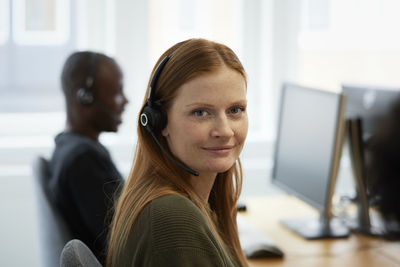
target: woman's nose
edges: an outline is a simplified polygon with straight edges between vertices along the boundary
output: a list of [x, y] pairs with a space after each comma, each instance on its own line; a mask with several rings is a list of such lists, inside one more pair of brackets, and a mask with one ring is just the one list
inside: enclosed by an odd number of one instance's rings
[[222, 116], [215, 120], [215, 122], [213, 128], [211, 132], [211, 135], [214, 137], [222, 138], [223, 137], [231, 137], [234, 135], [234, 131], [232, 129], [231, 124], [229, 120], [226, 116]]

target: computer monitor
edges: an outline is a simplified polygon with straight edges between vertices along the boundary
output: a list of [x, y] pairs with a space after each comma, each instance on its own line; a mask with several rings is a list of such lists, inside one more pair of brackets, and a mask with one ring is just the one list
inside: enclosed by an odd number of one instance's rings
[[346, 102], [345, 119], [360, 119], [362, 122], [362, 136], [363, 142], [367, 142], [376, 132], [376, 130], [380, 128], [380, 124], [383, 120], [382, 119], [388, 112], [393, 104], [400, 96], [400, 88], [395, 88], [372, 86], [348, 84], [342, 84], [342, 91], [346, 98]]
[[371, 221], [369, 206], [370, 199], [368, 193], [366, 182], [367, 167], [366, 162], [368, 161], [370, 140], [381, 128], [385, 118], [390, 110], [394, 102], [398, 100], [400, 96], [400, 89], [384, 87], [371, 86], [347, 84], [342, 84], [343, 93], [346, 97], [346, 103], [345, 117], [348, 123], [349, 144], [349, 148], [357, 196], [356, 201], [358, 208], [358, 212], [356, 218], [347, 222], [348, 226], [353, 230], [364, 233], [375, 235], [380, 235], [384, 234], [384, 229], [379, 221]]
[[344, 128], [344, 104], [345, 100], [342, 94], [309, 88], [293, 84], [285, 83], [282, 88], [281, 100], [274, 156], [274, 165], [272, 177], [272, 182], [289, 193], [299, 198], [317, 209], [320, 214], [320, 218], [311, 218], [287, 220], [282, 220], [283, 224], [302, 236], [309, 239], [329, 237], [346, 237], [349, 233], [348, 228], [341, 225], [340, 221], [332, 218], [331, 206], [333, 193], [340, 160]]

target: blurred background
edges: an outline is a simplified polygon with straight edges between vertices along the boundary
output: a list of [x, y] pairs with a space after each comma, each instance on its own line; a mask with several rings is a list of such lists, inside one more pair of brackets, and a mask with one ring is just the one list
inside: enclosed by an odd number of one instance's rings
[[[61, 68], [67, 56], [75, 50], [95, 50], [116, 58], [124, 71], [124, 90], [130, 102], [123, 117], [124, 121], [117, 134], [103, 134], [100, 139], [109, 149], [115, 162], [125, 177], [129, 172], [135, 144], [137, 115], [153, 65], [161, 54], [172, 45], [188, 38], [205, 38], [227, 44], [237, 53], [248, 73], [248, 99], [250, 127], [247, 143], [242, 156], [245, 178], [243, 189], [243, 198], [254, 195], [277, 194], [282, 193], [269, 183], [276, 127], [276, 118], [282, 82], [289, 81], [327, 90], [339, 91], [343, 82], [395, 87], [400, 87], [399, 63], [400, 59], [399, 11], [400, 2], [396, 0], [0, 0], [0, 212], [1, 216], [0, 235], [0, 266], [41, 266], [37, 249], [37, 225], [35, 195], [32, 177], [32, 160], [39, 155], [50, 157], [54, 144], [54, 136], [63, 129], [65, 122], [64, 103], [59, 81]], [[348, 160], [344, 156], [342, 168], [348, 167]], [[350, 190], [346, 182], [342, 182], [344, 190]]]

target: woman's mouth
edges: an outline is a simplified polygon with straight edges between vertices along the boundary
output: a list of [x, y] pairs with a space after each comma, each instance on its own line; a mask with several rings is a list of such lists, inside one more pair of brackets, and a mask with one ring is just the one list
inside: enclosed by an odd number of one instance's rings
[[235, 146], [216, 146], [214, 147], [204, 147], [203, 149], [208, 152], [218, 155], [226, 155], [230, 153], [234, 147]]

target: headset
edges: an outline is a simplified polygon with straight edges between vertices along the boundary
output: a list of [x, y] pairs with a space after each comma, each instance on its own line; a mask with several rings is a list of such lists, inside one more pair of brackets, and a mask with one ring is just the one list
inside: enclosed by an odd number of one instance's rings
[[140, 116], [140, 122], [143, 127], [148, 131], [153, 138], [156, 143], [166, 156], [173, 162], [178, 166], [191, 174], [195, 176], [199, 176], [199, 173], [178, 161], [163, 147], [157, 138], [155, 134], [160, 132], [166, 127], [167, 123], [167, 115], [162, 109], [160, 105], [156, 104], [154, 100], [155, 95], [154, 89], [161, 73], [161, 72], [168, 61], [171, 58], [172, 54], [165, 57], [160, 63], [155, 70], [149, 86], [149, 90], [148, 97], [146, 104]]
[[97, 61], [97, 54], [91, 51], [90, 55], [90, 59], [88, 73], [85, 79], [85, 85], [77, 90], [77, 96], [80, 103], [85, 106], [93, 104], [95, 99], [94, 94], [94, 92], [92, 88], [94, 82], [94, 78], [96, 69]]

